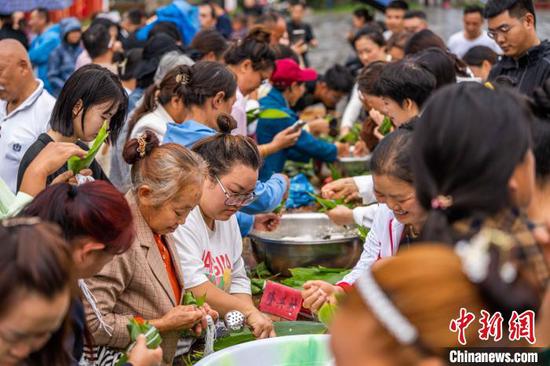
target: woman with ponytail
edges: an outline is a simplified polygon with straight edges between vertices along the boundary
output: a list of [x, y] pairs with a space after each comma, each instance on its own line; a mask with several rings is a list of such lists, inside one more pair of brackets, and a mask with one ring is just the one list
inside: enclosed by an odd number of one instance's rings
[[140, 316], [158, 329], [162, 338], [163, 364], [171, 365], [176, 355], [177, 344], [183, 330], [190, 329], [199, 335], [206, 326], [206, 315], [217, 316], [207, 305], [199, 308], [181, 305], [184, 283], [172, 234], [178, 226], [184, 223], [189, 213], [199, 202], [206, 169], [203, 160], [196, 154], [177, 144], [159, 145], [159, 140], [153, 132], [147, 130], [142, 136], [128, 141], [124, 150], [124, 158], [132, 167], [131, 174], [133, 187], [126, 196], [134, 222], [136, 236], [128, 250], [112, 259], [97, 275], [86, 281], [96, 300], [96, 308], [104, 320], [99, 321], [94, 308], [89, 301], [85, 305], [87, 323], [96, 344], [103, 347], [98, 355], [114, 354], [126, 348], [131, 341], [126, 325], [132, 316]]
[[186, 117], [186, 109], [182, 97], [182, 93], [181, 84], [176, 80], [178, 75], [183, 72], [184, 66], [180, 65], [170, 70], [162, 80], [159, 85], [153, 84], [145, 92], [142, 103], [135, 110], [128, 122], [128, 133], [126, 137], [128, 139], [136, 138], [146, 130], [150, 130], [156, 134], [158, 139], [162, 141], [166, 132], [167, 124], [171, 122], [178, 124], [183, 122]]
[[185, 288], [197, 296], [205, 295], [213, 309], [224, 315], [231, 310], [238, 310], [244, 314], [247, 322], [256, 337], [263, 338], [274, 336], [272, 321], [255, 307], [251, 295], [250, 281], [247, 276], [242, 255], [242, 241], [235, 213], [241, 208], [253, 201], [255, 197], [255, 189], [262, 160], [255, 142], [247, 137], [230, 135], [236, 124], [232, 118], [219, 123], [220, 132], [196, 143], [192, 149], [208, 163], [208, 175], [202, 189], [202, 196], [197, 207], [191, 212], [186, 223], [176, 230], [175, 237], [182, 271], [186, 280]]
[[[164, 139], [164, 143], [177, 143], [189, 148], [202, 139], [214, 135], [229, 123], [233, 123], [233, 119], [229, 114], [235, 101], [237, 82], [235, 75], [225, 66], [214, 62], [202, 61], [190, 66], [183, 66], [178, 69], [180, 73], [175, 76], [179, 85], [180, 94], [187, 111], [187, 118], [182, 124], [169, 123]], [[254, 224], [254, 217], [248, 216], [272, 211], [279, 205], [289, 186], [288, 178], [281, 174], [275, 174], [265, 182], [258, 182], [256, 188], [256, 199], [243, 209], [244, 214], [239, 214], [239, 222], [243, 236], [247, 235]], [[260, 217], [256, 220], [257, 228], [266, 229], [265, 223], [274, 220], [273, 216], [269, 215]]]
[[454, 244], [470, 260], [481, 260], [480, 243], [485, 242], [492, 251], [487, 258], [488, 267], [479, 269], [468, 274], [476, 278], [493, 303], [498, 304], [502, 312], [537, 310], [544, 290], [549, 279], [549, 270], [539, 245], [532, 234], [533, 227], [524, 212], [531, 202], [535, 184], [535, 168], [531, 135], [532, 115], [525, 103], [509, 90], [503, 89], [492, 90], [475, 83], [463, 83], [443, 88], [431, 98], [416, 128], [412, 151], [413, 173], [415, 177], [416, 195], [420, 204], [428, 213], [422, 233], [422, 240]]

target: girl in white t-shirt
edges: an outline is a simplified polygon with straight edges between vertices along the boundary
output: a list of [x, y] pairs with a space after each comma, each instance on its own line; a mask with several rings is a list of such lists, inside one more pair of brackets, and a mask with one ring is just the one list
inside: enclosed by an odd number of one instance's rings
[[244, 314], [247, 322], [256, 337], [263, 338], [274, 336], [272, 321], [255, 307], [251, 295], [250, 281], [247, 277], [242, 256], [242, 241], [235, 214], [240, 208], [251, 203], [255, 197], [254, 191], [258, 177], [258, 171], [262, 162], [256, 143], [251, 138], [230, 135], [237, 122], [229, 115], [223, 115], [217, 118], [221, 133], [201, 140], [194, 145], [193, 150], [203, 157], [209, 165], [209, 176], [204, 184], [199, 206], [192, 211], [184, 225], [180, 226], [174, 234], [184, 277], [185, 289], [192, 292], [196, 296], [206, 295], [208, 303], [222, 315], [235, 309]]
[[[339, 283], [335, 286], [323, 281], [310, 281], [305, 283], [302, 293], [304, 300], [304, 307], [309, 308], [315, 311], [336, 292], [342, 292], [356, 281], [364, 271], [368, 270], [377, 260], [395, 255], [400, 247], [408, 244], [418, 236], [427, 216], [420, 206], [416, 198], [409, 156], [412, 142], [412, 131], [405, 129], [399, 129], [384, 138], [374, 151], [371, 162], [374, 184], [374, 192], [379, 203], [379, 207], [375, 216], [369, 233], [364, 244], [364, 248], [360, 259], [351, 272]], [[339, 222], [353, 225], [354, 220], [352, 211], [346, 208], [339, 207], [335, 209], [343, 211], [340, 219], [345, 219], [347, 212], [349, 222]], [[329, 216], [335, 216], [330, 211]]]

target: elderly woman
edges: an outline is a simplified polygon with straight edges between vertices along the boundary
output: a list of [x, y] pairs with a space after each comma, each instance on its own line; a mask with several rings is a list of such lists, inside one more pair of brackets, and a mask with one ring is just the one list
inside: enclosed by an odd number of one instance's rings
[[182, 146], [175, 144], [160, 145], [156, 136], [151, 130], [142, 135], [127, 142], [123, 156], [132, 167], [132, 180], [133, 188], [126, 196], [135, 221], [136, 239], [130, 249], [110, 262], [99, 274], [86, 282], [97, 301], [97, 308], [103, 316], [99, 320], [90, 303], [86, 303], [86, 317], [89, 328], [97, 345], [104, 346], [97, 356], [101, 359], [112, 357], [114, 352], [122, 350], [130, 344], [130, 336], [126, 326], [131, 316], [140, 316], [158, 329], [162, 338], [163, 364], [172, 365], [176, 354], [177, 344], [183, 329], [191, 329], [198, 335], [206, 325], [206, 314], [217, 319], [217, 314], [206, 305], [200, 308], [181, 305], [183, 278], [179, 265], [180, 261], [171, 235], [179, 225], [183, 224], [188, 214], [199, 202], [206, 171], [202, 159]]

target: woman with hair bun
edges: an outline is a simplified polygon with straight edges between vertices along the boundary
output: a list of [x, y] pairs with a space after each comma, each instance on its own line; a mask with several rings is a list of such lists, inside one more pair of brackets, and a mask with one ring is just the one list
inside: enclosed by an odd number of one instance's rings
[[90, 290], [97, 300], [97, 308], [103, 316], [103, 322], [112, 330], [107, 333], [89, 303], [86, 304], [86, 317], [89, 328], [97, 345], [104, 346], [103, 353], [121, 351], [130, 344], [130, 337], [126, 326], [131, 316], [140, 316], [158, 329], [162, 338], [163, 364], [171, 365], [174, 361], [178, 341], [183, 330], [191, 329], [198, 335], [206, 326], [206, 314], [217, 319], [217, 313], [211, 310], [207, 304], [199, 308], [181, 305], [184, 283], [172, 234], [184, 222], [191, 211], [198, 203], [202, 193], [201, 189], [206, 173], [204, 161], [196, 154], [177, 144], [165, 144], [161, 146], [155, 134], [147, 130], [142, 136], [128, 141], [123, 154], [125, 160], [131, 167], [132, 188], [126, 196], [134, 221], [136, 236], [134, 241], [126, 252], [117, 256], [97, 275], [87, 281]]
[[208, 163], [208, 175], [202, 190], [202, 196], [197, 207], [191, 212], [186, 223], [178, 228], [175, 234], [177, 248], [180, 255], [180, 264], [186, 280], [185, 287], [197, 296], [205, 294], [211, 306], [222, 315], [234, 309], [244, 313], [247, 322], [256, 337], [263, 338], [274, 336], [272, 321], [255, 307], [251, 295], [250, 281], [247, 276], [242, 255], [242, 240], [235, 214], [241, 208], [253, 201], [255, 197], [255, 189], [262, 160], [255, 142], [249, 137], [230, 135], [236, 124], [233, 118], [229, 117], [219, 120], [220, 133], [201, 140], [193, 146], [193, 151], [199, 154]]
[[[187, 120], [181, 124], [169, 123], [164, 139], [164, 143], [177, 143], [189, 148], [202, 139], [214, 135], [222, 129], [219, 123], [227, 123], [227, 118], [232, 118], [229, 114], [235, 101], [235, 95], [237, 88], [237, 80], [234, 74], [225, 66], [218, 63], [205, 61], [196, 63], [192, 66], [180, 66], [180, 73], [176, 76], [181, 97], [187, 109]], [[266, 223], [275, 220], [274, 215], [266, 215], [255, 218], [249, 215], [271, 212], [279, 205], [289, 186], [288, 178], [281, 174], [275, 174], [265, 182], [257, 182], [256, 191], [256, 199], [247, 206], [242, 208], [243, 213], [239, 213], [239, 222], [242, 236], [246, 236], [256, 222], [256, 228], [266, 230]]]

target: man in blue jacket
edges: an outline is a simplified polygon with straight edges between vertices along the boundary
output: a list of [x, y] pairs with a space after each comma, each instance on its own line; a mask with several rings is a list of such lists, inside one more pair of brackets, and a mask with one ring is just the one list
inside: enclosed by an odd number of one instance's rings
[[190, 4], [184, 0], [174, 0], [172, 3], [164, 7], [161, 7], [156, 10], [156, 20], [140, 29], [135, 33], [138, 40], [142, 41], [146, 40], [151, 29], [159, 22], [171, 22], [175, 24], [180, 32], [183, 38], [184, 45], [189, 45], [200, 28], [198, 12], [198, 7]]
[[62, 19], [59, 24], [61, 29], [61, 43], [50, 55], [48, 63], [48, 77], [52, 93], [57, 98], [65, 82], [75, 70], [76, 61], [83, 49], [80, 44], [82, 34], [80, 21], [73, 17]]
[[48, 78], [48, 60], [51, 53], [61, 42], [60, 33], [61, 33], [60, 26], [56, 24], [52, 25], [50, 21], [48, 10], [41, 8], [37, 8], [31, 12], [29, 23], [32, 32], [37, 35], [31, 43], [29, 51], [29, 56], [37, 77], [44, 82], [44, 86], [47, 91], [51, 93], [52, 91]]
[[[293, 59], [284, 59], [276, 61], [276, 69], [271, 78], [272, 88], [268, 95], [260, 100], [260, 110], [274, 109], [284, 112], [288, 117], [277, 119], [259, 119], [257, 130], [257, 136], [258, 144], [265, 144], [271, 142], [276, 134], [293, 125], [300, 118], [291, 108], [305, 93], [305, 82], [316, 80], [318, 75], [314, 69], [302, 69]], [[347, 156], [349, 152], [349, 145], [337, 142], [332, 144], [316, 138], [304, 130], [294, 146], [280, 151], [265, 158], [263, 166], [260, 171], [260, 180], [264, 181], [276, 173], [282, 172], [285, 163], [288, 159], [301, 162], [308, 162], [311, 158], [326, 162], [334, 162], [338, 156]]]

